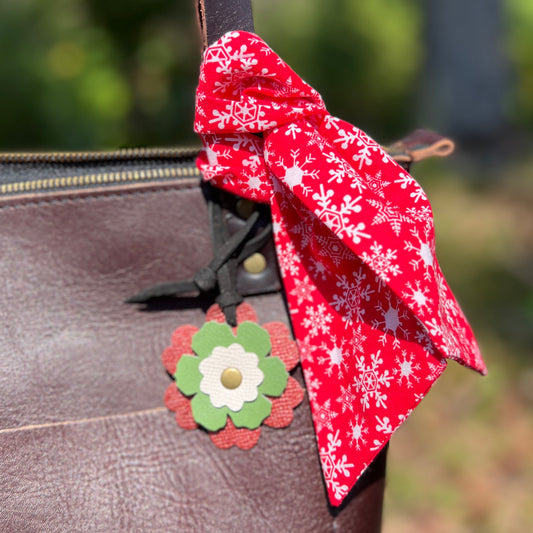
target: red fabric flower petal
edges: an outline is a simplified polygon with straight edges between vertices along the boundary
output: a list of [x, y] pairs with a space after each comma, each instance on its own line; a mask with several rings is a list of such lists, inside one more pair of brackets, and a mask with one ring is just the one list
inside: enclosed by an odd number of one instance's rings
[[293, 409], [300, 404], [304, 396], [304, 392], [299, 383], [294, 378], [289, 377], [287, 387], [281, 397], [276, 399], [271, 398], [272, 404], [272, 410], [270, 416], [264, 420], [264, 424], [274, 428], [280, 428], [287, 427], [293, 421]]
[[162, 355], [162, 361], [167, 371], [172, 375], [176, 372], [176, 367], [178, 362], [182, 355], [191, 353], [191, 348], [192, 338], [195, 333], [199, 331], [195, 326], [189, 325], [185, 325], [177, 328], [173, 333], [171, 339], [171, 345], [165, 349]]
[[[237, 323], [239, 324], [245, 321], [249, 321], [257, 323], [257, 315], [255, 311], [251, 305], [245, 302], [240, 304], [237, 308]], [[221, 323], [225, 323], [225, 317], [222, 310], [218, 304], [213, 304], [208, 310], [206, 314], [206, 322], [213, 321]]]
[[292, 370], [299, 362], [299, 352], [297, 344], [291, 337], [289, 329], [284, 323], [278, 322], [270, 322], [262, 326], [270, 334], [272, 347], [271, 355], [280, 358], [283, 362], [288, 372]]
[[229, 417], [226, 426], [221, 430], [217, 432], [210, 432], [209, 435], [213, 443], [220, 449], [227, 449], [235, 445], [241, 449], [248, 450], [256, 445], [260, 436], [261, 429], [250, 430], [246, 428], [236, 428]]
[[168, 409], [176, 413], [176, 421], [181, 428], [186, 429], [195, 429], [199, 427], [194, 420], [192, 412], [191, 403], [190, 399], [183, 395], [177, 388], [174, 382], [170, 384], [165, 393], [164, 402]]

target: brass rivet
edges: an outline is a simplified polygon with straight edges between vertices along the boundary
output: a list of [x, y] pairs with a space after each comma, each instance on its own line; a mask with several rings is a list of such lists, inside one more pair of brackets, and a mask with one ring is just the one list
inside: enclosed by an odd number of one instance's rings
[[241, 384], [242, 380], [242, 374], [237, 368], [229, 367], [224, 370], [221, 375], [221, 382], [224, 387], [231, 390], [236, 389]]
[[262, 272], [266, 269], [267, 263], [266, 258], [260, 253], [254, 253], [243, 262], [244, 269], [251, 274], [258, 274]]
[[236, 210], [238, 215], [243, 219], [247, 219], [251, 216], [255, 209], [255, 203], [249, 200], [245, 199], [239, 199], [236, 203]]

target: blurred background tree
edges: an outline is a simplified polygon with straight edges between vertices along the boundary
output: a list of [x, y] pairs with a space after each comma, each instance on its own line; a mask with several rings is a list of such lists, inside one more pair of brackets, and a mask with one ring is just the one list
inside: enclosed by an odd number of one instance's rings
[[[421, 124], [457, 137], [490, 139], [503, 133], [506, 126], [519, 126], [529, 132], [533, 126], [533, 54], [533, 4], [528, 0], [373, 0], [254, 0], [257, 32], [322, 94], [331, 112], [363, 127], [379, 140], [390, 140]], [[197, 142], [192, 132], [193, 102], [199, 59], [199, 46], [192, 0], [4, 0], [0, 5], [0, 50], [3, 58], [0, 74], [0, 146], [4, 149], [90, 149], [140, 145], [168, 145]]]

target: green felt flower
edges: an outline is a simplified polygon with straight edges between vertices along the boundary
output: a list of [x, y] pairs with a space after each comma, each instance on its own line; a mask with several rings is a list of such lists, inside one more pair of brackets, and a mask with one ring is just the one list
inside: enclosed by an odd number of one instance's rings
[[228, 415], [236, 427], [254, 429], [260, 426], [264, 419], [271, 415], [272, 403], [267, 397], [280, 397], [287, 386], [288, 374], [282, 361], [277, 357], [269, 356], [271, 349], [270, 336], [265, 329], [252, 322], [247, 321], [240, 324], [235, 335], [226, 323], [208, 322], [192, 337], [192, 349], [196, 355], [184, 355], [180, 358], [174, 376], [177, 386], [182, 393], [188, 396], [193, 396], [191, 403], [194, 420], [209, 431], [216, 431], [225, 427]]

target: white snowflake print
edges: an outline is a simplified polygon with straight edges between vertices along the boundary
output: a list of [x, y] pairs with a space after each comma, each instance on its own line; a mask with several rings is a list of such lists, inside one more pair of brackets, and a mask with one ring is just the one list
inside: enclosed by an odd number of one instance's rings
[[411, 175], [407, 173], [401, 172], [399, 175], [399, 179], [395, 180], [394, 183], [398, 183], [402, 189], [406, 189], [411, 186], [414, 190], [410, 192], [410, 196], [416, 204], [419, 200], [427, 201], [427, 197], [425, 193], [422, 188]]
[[424, 270], [424, 278], [431, 281], [434, 270], [435, 258], [435, 244], [429, 229], [424, 231], [424, 235], [422, 238], [414, 227], [410, 232], [416, 240], [416, 242], [406, 241], [405, 246], [405, 250], [416, 252], [417, 257], [411, 260], [410, 263], [414, 270], [421, 268]]
[[419, 363], [413, 363], [414, 355], [412, 354], [408, 355], [406, 350], [402, 350], [401, 356], [396, 356], [395, 358], [396, 368], [393, 369], [393, 372], [397, 378], [397, 383], [401, 385], [404, 384], [410, 389], [413, 385], [413, 381], [418, 382], [420, 381], [420, 377], [416, 373], [416, 371], [420, 371], [421, 368]]
[[365, 435], [368, 434], [369, 430], [365, 425], [365, 421], [360, 414], [356, 414], [353, 420], [350, 420], [350, 428], [346, 435], [350, 440], [350, 445], [358, 450], [360, 450], [362, 446], [366, 445], [366, 440]]
[[460, 355], [464, 350], [465, 340], [464, 342], [465, 334], [465, 329], [457, 323], [453, 329], [448, 323], [447, 325], [444, 317], [440, 317], [442, 325], [442, 334], [443, 340], [450, 358], [455, 359], [460, 359]]
[[285, 134], [287, 136], [292, 136], [293, 139], [296, 139], [297, 134], [301, 133], [302, 129], [298, 125], [294, 123], [290, 123], [287, 127], [287, 131], [286, 129]]
[[435, 348], [431, 339], [425, 327], [422, 324], [422, 328], [419, 328], [415, 334], [415, 342], [421, 346], [424, 350], [430, 354], [435, 354]]
[[[217, 65], [216, 72], [226, 74], [229, 78], [234, 72], [238, 72], [239, 68], [243, 61], [247, 61], [248, 65], [252, 61], [257, 64], [254, 52], [246, 53], [247, 49], [246, 44], [235, 50], [230, 46], [232, 39], [238, 36], [236, 32], [232, 32], [223, 36], [217, 44], [213, 45], [206, 49], [203, 60], [205, 64], [214, 63]], [[236, 68], [231, 68], [231, 61], [239, 62]]]
[[384, 251], [383, 246], [375, 241], [370, 248], [372, 255], [368, 254], [367, 252], [363, 252], [361, 258], [378, 276], [382, 281], [389, 282], [392, 276], [396, 276], [402, 273], [398, 264], [394, 263], [397, 261], [397, 250], [388, 249]]
[[241, 150], [250, 152], [250, 156], [257, 156], [261, 157], [263, 153], [263, 139], [251, 134], [240, 133], [236, 133], [230, 136], [223, 136], [224, 142], [231, 144], [232, 150], [237, 151]]
[[386, 163], [391, 161], [389, 157], [384, 153], [379, 144], [369, 137], [361, 130], [354, 128], [355, 132], [356, 145], [359, 148], [358, 153], [353, 156], [354, 163], [359, 164], [359, 170], [364, 166], [368, 166], [372, 164], [373, 160], [372, 158], [373, 154], [377, 155], [382, 162]]
[[347, 411], [354, 412], [354, 405], [357, 397], [353, 391], [351, 383], [346, 387], [340, 383], [341, 395], [335, 400], [341, 404], [341, 411], [343, 414]]
[[[313, 223], [315, 219], [314, 215], [308, 210], [303, 208], [299, 211], [300, 219], [297, 224], [292, 224], [287, 230], [293, 235], [298, 236], [298, 240], [300, 245], [300, 249], [305, 249], [309, 245], [312, 240], [313, 234]], [[291, 203], [289, 200], [289, 204]]]
[[434, 316], [431, 320], [427, 321], [424, 322], [424, 326], [426, 327], [432, 337], [441, 337], [443, 336], [443, 332], [440, 321], [438, 321]]
[[367, 338], [368, 337], [362, 334], [362, 326], [360, 323], [354, 331], [353, 337], [351, 341], [351, 346], [354, 352], [364, 352], [364, 344]]
[[433, 382], [440, 376], [447, 364], [446, 359], [442, 358], [440, 362], [435, 362], [427, 361], [427, 370], [424, 374], [424, 378], [431, 383]]
[[404, 188], [404, 190], [409, 186], [413, 185], [417, 185], [417, 183], [413, 177], [409, 174], [405, 172], [401, 172], [398, 174], [399, 178], [400, 179], [394, 180], [394, 183], [398, 183], [403, 190]]
[[402, 228], [402, 223], [406, 221], [406, 217], [388, 200], [384, 202], [376, 199], [368, 198], [367, 202], [378, 211], [372, 222], [372, 225], [388, 224], [397, 236], [399, 236]]
[[[316, 147], [320, 153], [330, 148], [329, 144], [323, 136], [317, 133], [317, 132], [314, 128], [303, 130], [304, 140], [304, 144], [310, 147]], [[310, 123], [310, 119], [311, 118], [307, 117], [307, 122]]]
[[256, 198], [260, 195], [261, 191], [264, 187], [264, 183], [262, 181], [258, 176], [253, 174], [249, 175], [245, 174], [243, 177], [247, 180], [244, 184], [245, 185], [245, 189], [248, 194], [251, 198]]
[[376, 194], [382, 198], [385, 198], [385, 188], [390, 185], [390, 183], [382, 179], [382, 172], [380, 169], [375, 175], [371, 175], [365, 172], [365, 181], [367, 188], [371, 190]]
[[332, 375], [334, 370], [336, 370], [336, 375], [342, 375], [342, 368], [345, 364], [344, 358], [346, 354], [344, 349], [345, 341], [338, 342], [337, 337], [333, 335], [331, 335], [330, 339], [333, 344], [329, 346], [324, 343], [321, 348], [324, 354], [318, 360], [319, 364], [327, 365], [325, 372], [328, 376]]
[[378, 155], [381, 161], [385, 163], [392, 161], [378, 144], [362, 131], [355, 127], [351, 126], [350, 129], [345, 129], [337, 119], [328, 117], [326, 124], [327, 129], [333, 128], [337, 131], [338, 137], [334, 142], [339, 143], [342, 150], [346, 150], [351, 145], [356, 145], [357, 151], [353, 157], [354, 162], [359, 164], [359, 170], [364, 166], [372, 165], [373, 160], [373, 154]]
[[311, 281], [308, 275], [303, 278], [294, 278], [294, 288], [290, 291], [290, 295], [296, 298], [298, 307], [303, 303], [303, 302], [307, 300], [312, 302], [314, 297], [313, 293], [316, 289], [315, 285]]
[[402, 326], [402, 320], [408, 319], [408, 313], [406, 308], [402, 306], [396, 298], [396, 305], [393, 305], [390, 295], [387, 295], [387, 302], [388, 306], [386, 309], [382, 300], [379, 302], [375, 309], [382, 314], [383, 320], [374, 319], [372, 323], [373, 327], [383, 331], [382, 342], [384, 345], [387, 341], [387, 335], [391, 335], [394, 336], [393, 346], [397, 347], [401, 344], [397, 334], [401, 333], [406, 340], [409, 336], [409, 331]]
[[375, 354], [371, 354], [369, 365], [365, 361], [365, 355], [362, 355], [357, 358], [356, 366], [357, 374], [354, 380], [357, 392], [360, 392], [360, 400], [364, 410], [370, 408], [372, 403], [376, 407], [386, 408], [387, 394], [382, 390], [390, 387], [390, 383], [393, 377], [387, 369], [380, 370], [380, 366], [383, 365], [383, 359], [380, 354], [380, 349]]
[[414, 191], [410, 192], [410, 196], [415, 202], [415, 203], [419, 201], [420, 200], [427, 202], [429, 200], [428, 199], [423, 189], [419, 186], [417, 186]]
[[325, 428], [331, 431], [333, 430], [332, 420], [337, 417], [339, 413], [331, 407], [331, 398], [325, 399], [325, 401], [314, 414], [314, 419], [316, 426], [317, 433], [319, 433]]
[[450, 294], [450, 290], [447, 285], [443, 275], [439, 268], [435, 271], [435, 277], [438, 287], [438, 292], [441, 296], [439, 299], [439, 311], [441, 315], [443, 314], [446, 318], [447, 323], [453, 326], [456, 324], [457, 319], [464, 316], [456, 300]]
[[334, 191], [330, 189], [325, 190], [323, 184], [320, 184], [318, 193], [313, 194], [312, 198], [317, 201], [318, 206], [315, 210], [315, 215], [331, 230], [340, 238], [345, 234], [349, 237], [356, 243], [361, 242], [361, 238], [370, 238], [370, 235], [364, 232], [365, 226], [363, 222], [354, 223], [351, 219], [351, 215], [360, 212], [362, 208], [359, 203], [362, 198], [361, 196], [354, 198], [348, 195], [344, 196], [340, 205], [333, 204], [332, 199], [334, 195]]
[[210, 124], [215, 124], [218, 129], [223, 130], [231, 125], [235, 127], [237, 132], [244, 132], [255, 129], [262, 130], [272, 128], [276, 123], [272, 121], [265, 120], [266, 111], [259, 106], [253, 106], [245, 102], [231, 102], [226, 105], [225, 110], [220, 111], [215, 108], [212, 112], [212, 117], [209, 121]]
[[[318, 169], [314, 169], [312, 164], [315, 160], [311, 155], [307, 155], [303, 161], [299, 160], [300, 154], [300, 150], [291, 150], [290, 153], [293, 162], [288, 165], [281, 159], [277, 161], [276, 166], [280, 166], [279, 179], [283, 183], [292, 191], [297, 187], [300, 187], [305, 195], [312, 191], [312, 187], [304, 184], [304, 178], [317, 179], [318, 177]], [[284, 173], [281, 172], [282, 169]]]
[[339, 459], [337, 456], [337, 449], [342, 446], [342, 442], [339, 436], [339, 429], [335, 434], [329, 433], [327, 437], [327, 448], [323, 447], [320, 450], [320, 457], [327, 487], [334, 493], [335, 499], [340, 500], [348, 493], [348, 486], [337, 479], [340, 475], [346, 477], [351, 474], [350, 470], [355, 465], [348, 463], [347, 456], [343, 455]]
[[422, 287], [420, 280], [416, 280], [415, 285], [411, 284], [411, 282], [406, 283], [406, 287], [412, 292], [408, 293], [405, 293], [405, 298], [413, 302], [413, 304], [417, 306], [419, 313], [429, 309], [429, 307], [433, 302], [432, 298], [429, 297], [429, 287]]
[[385, 416], [382, 418], [376, 415], [375, 417], [377, 422], [376, 427], [376, 431], [383, 433], [385, 435], [391, 435], [394, 431], [391, 423], [389, 417]]
[[379, 450], [383, 446], [383, 442], [382, 441], [378, 439], [374, 439], [373, 441], [373, 445], [370, 448], [371, 451], [375, 451]]
[[[252, 155], [247, 159], [243, 160], [243, 178], [247, 181], [244, 183], [246, 192], [253, 198], [257, 198], [260, 194], [260, 193], [266, 189], [268, 185], [264, 182], [263, 173], [261, 168], [261, 161], [260, 156]], [[244, 169], [250, 169], [245, 172]]]
[[330, 259], [338, 267], [342, 262], [350, 262], [356, 260], [356, 255], [334, 235], [329, 236], [317, 235], [316, 240], [318, 245], [318, 254], [323, 257]]
[[350, 279], [345, 275], [337, 275], [337, 280], [336, 285], [340, 290], [340, 294], [333, 294], [333, 301], [329, 304], [337, 311], [342, 311], [342, 315], [347, 328], [355, 322], [362, 322], [365, 311], [363, 308], [363, 302], [369, 302], [371, 295], [375, 292], [371, 288], [370, 283], [366, 282], [367, 275], [364, 273], [362, 268], [357, 272], [353, 272]]
[[433, 217], [431, 208], [429, 204], [418, 207], [411, 207], [406, 209], [406, 218], [413, 221], [426, 223], [426, 225], [431, 224]]
[[[243, 167], [247, 168], [251, 171], [256, 171], [261, 168], [261, 157], [257, 155], [251, 155], [248, 158], [243, 160], [242, 163]], [[263, 176], [263, 172], [260, 172], [260, 176]]]
[[367, 190], [367, 186], [362, 176], [356, 172], [354, 170], [351, 176], [350, 188], [357, 190], [358, 193], [362, 195], [363, 191]]
[[338, 133], [339, 137], [333, 141], [341, 144], [341, 149], [345, 150], [352, 144], [358, 140], [358, 131], [353, 130], [351, 131], [347, 131], [339, 127], [338, 123], [335, 121], [331, 121]]
[[310, 337], [315, 337], [320, 334], [328, 334], [330, 329], [329, 325], [332, 321], [332, 317], [328, 312], [326, 307], [324, 304], [320, 304], [316, 307], [308, 307], [306, 310], [306, 317], [303, 321], [304, 326], [307, 330]]
[[315, 259], [311, 266], [309, 268], [310, 273], [312, 274], [315, 279], [319, 279], [323, 280], [323, 281], [327, 279], [327, 273], [328, 271], [326, 265], [325, 265], [321, 262], [320, 261]]
[[345, 181], [351, 182], [351, 188], [355, 188], [354, 183], [360, 177], [347, 162], [332, 151], [328, 151], [323, 154], [327, 162], [333, 166], [329, 171], [330, 178], [328, 179], [328, 183], [335, 182], [339, 184]]
[[329, 351], [330, 367], [331, 367], [335, 366], [340, 367], [343, 361], [343, 357], [344, 357], [343, 351], [341, 347], [334, 345], [334, 347]]
[[299, 274], [300, 265], [301, 263], [299, 258], [295, 251], [294, 243], [288, 242], [284, 249], [281, 245], [278, 249], [277, 257], [281, 273], [283, 277], [289, 275], [297, 278]]
[[216, 166], [221, 170], [224, 168], [221, 164], [220, 159], [226, 159], [231, 158], [231, 151], [229, 148], [218, 152], [214, 151], [208, 144], [204, 149], [206, 155], [208, 160], [209, 165]]
[[223, 185], [229, 184], [230, 185], [234, 185], [234, 181], [235, 175], [231, 172], [226, 172], [224, 167], [218, 166], [210, 167], [202, 170], [203, 175], [205, 179], [209, 181], [214, 178], [221, 180]]

